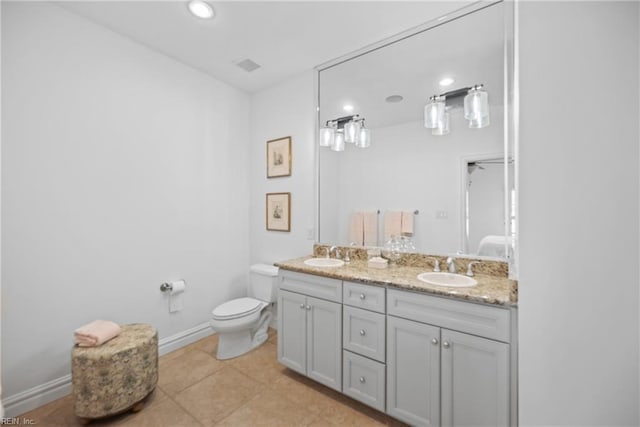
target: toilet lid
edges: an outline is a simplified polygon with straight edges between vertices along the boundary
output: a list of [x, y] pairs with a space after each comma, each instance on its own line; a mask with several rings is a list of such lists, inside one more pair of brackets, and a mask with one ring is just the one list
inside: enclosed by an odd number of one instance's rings
[[245, 297], [232, 300], [224, 303], [215, 308], [212, 312], [214, 319], [224, 320], [228, 320], [244, 316], [255, 312], [261, 309], [263, 305], [261, 301], [249, 297]]

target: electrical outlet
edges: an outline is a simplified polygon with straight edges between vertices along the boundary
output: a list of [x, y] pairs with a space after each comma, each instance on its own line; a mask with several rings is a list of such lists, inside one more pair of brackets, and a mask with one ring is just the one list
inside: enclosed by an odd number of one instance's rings
[[448, 211], [441, 210], [437, 210], [439, 211], [436, 211], [436, 219], [448, 219]]
[[313, 227], [307, 229], [307, 240], [314, 240], [314, 231], [315, 231]]

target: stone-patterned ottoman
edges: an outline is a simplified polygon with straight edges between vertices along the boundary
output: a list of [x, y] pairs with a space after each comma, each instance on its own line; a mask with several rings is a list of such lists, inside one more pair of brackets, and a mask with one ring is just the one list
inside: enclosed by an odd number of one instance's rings
[[94, 347], [74, 347], [72, 351], [72, 375], [74, 411], [82, 423], [87, 423], [92, 419], [100, 418], [124, 412], [130, 409], [137, 411], [141, 410], [145, 399], [155, 388], [158, 378], [158, 347], [157, 332], [155, 328], [146, 324], [121, 325], [121, 334], [100, 346]]

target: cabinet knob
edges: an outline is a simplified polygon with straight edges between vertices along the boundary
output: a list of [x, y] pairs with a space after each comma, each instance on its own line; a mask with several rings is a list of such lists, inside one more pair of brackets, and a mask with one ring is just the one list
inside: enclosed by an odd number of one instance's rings
[[366, 298], [365, 294], [362, 294], [362, 292], [359, 296], [360, 299], [363, 300]]
[[450, 343], [446, 341], [443, 341], [442, 345], [444, 348], [448, 348], [450, 347]]
[[305, 309], [306, 307], [306, 310], [310, 310], [311, 308], [311, 306], [310, 305], [306, 305]]
[[305, 308], [305, 304], [303, 303], [301, 303], [300, 306], [301, 309], [304, 309]]
[[360, 330], [360, 332], [359, 332], [361, 336], [365, 336], [366, 333], [365, 330]]
[[438, 345], [439, 342], [437, 338], [433, 338], [431, 341], [432, 344], [434, 345]]
[[365, 383], [365, 379], [364, 377], [360, 377], [359, 379], [360, 383]]

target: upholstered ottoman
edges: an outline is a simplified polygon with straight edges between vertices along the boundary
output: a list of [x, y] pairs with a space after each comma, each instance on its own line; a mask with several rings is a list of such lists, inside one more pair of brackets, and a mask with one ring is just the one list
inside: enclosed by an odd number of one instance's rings
[[155, 388], [158, 378], [158, 348], [157, 333], [154, 327], [144, 324], [121, 325], [121, 333], [111, 340], [97, 347], [74, 347], [72, 351], [72, 375], [74, 411], [82, 423], [87, 423], [92, 419], [100, 418], [124, 412], [130, 409], [137, 411], [141, 410], [145, 399]]

